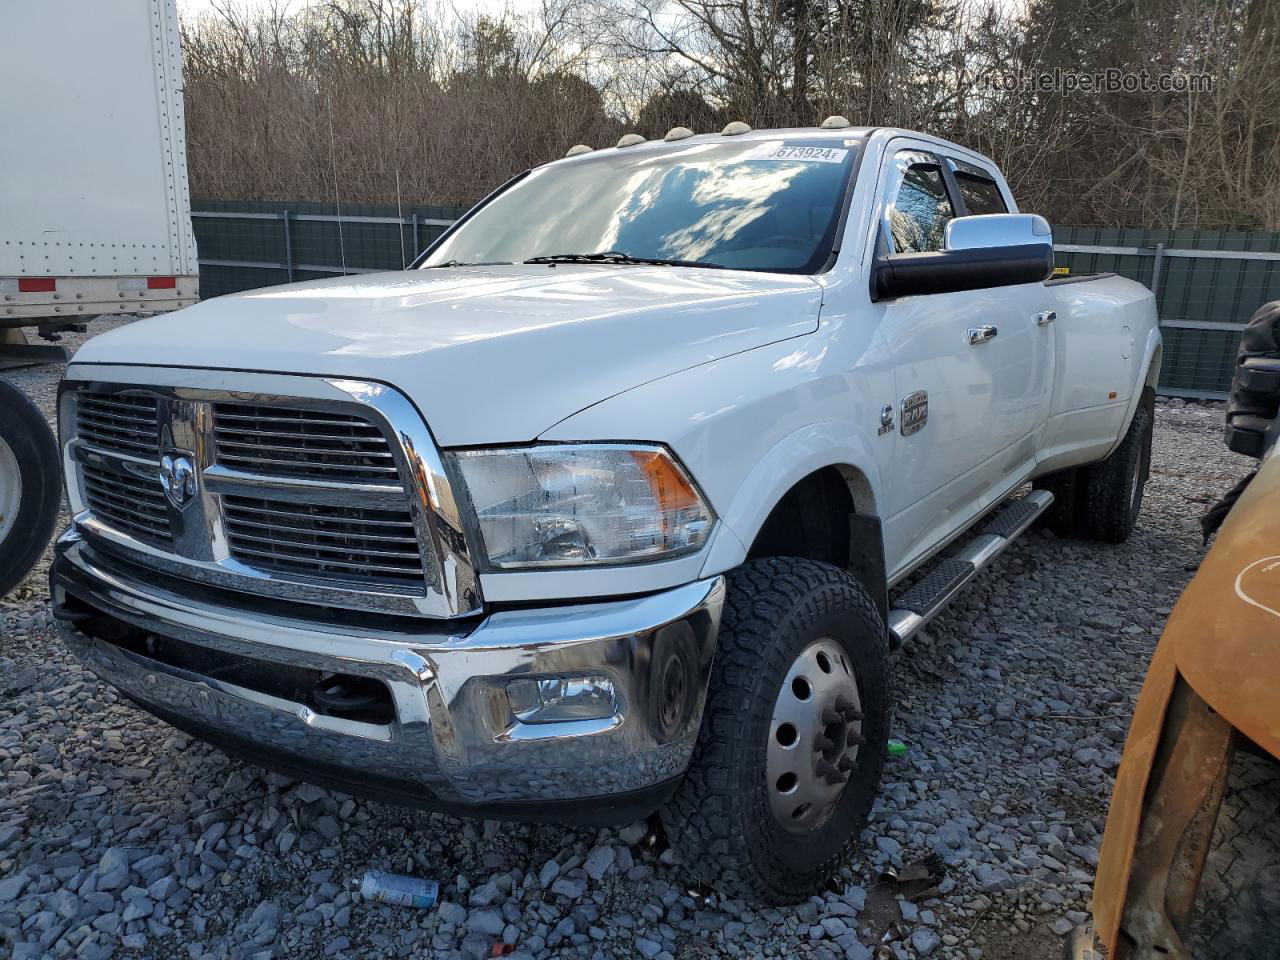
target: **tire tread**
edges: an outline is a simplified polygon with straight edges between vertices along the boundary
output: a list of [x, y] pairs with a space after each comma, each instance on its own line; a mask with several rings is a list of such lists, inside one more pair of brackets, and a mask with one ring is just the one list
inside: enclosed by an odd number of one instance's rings
[[[809, 894], [831, 873], [854, 840], [853, 834], [815, 869], [794, 874], [774, 863], [770, 876], [763, 875], [741, 830], [745, 818], [752, 816], [749, 792], [743, 788], [756, 746], [750, 739], [751, 724], [744, 721], [744, 710], [771, 708], [776, 692], [761, 665], [771, 647], [793, 619], [817, 617], [838, 610], [847, 610], [878, 633], [879, 641], [872, 646], [877, 669], [888, 678], [888, 649], [881, 618], [868, 592], [847, 572], [825, 564], [797, 558], [766, 558], [750, 562], [730, 574], [713, 675], [698, 741], [686, 778], [662, 812], [663, 824], [687, 867], [698, 879], [730, 895], [766, 903], [793, 902]], [[869, 814], [875, 783], [858, 812], [859, 823]], [[883, 744], [874, 762], [876, 781], [883, 764]]]

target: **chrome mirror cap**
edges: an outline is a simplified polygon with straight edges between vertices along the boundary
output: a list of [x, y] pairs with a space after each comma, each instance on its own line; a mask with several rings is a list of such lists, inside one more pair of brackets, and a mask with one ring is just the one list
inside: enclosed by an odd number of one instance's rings
[[1053, 245], [1051, 227], [1046, 219], [1038, 214], [989, 214], [954, 218], [946, 224], [944, 245], [946, 250], [961, 250], [1034, 245]]

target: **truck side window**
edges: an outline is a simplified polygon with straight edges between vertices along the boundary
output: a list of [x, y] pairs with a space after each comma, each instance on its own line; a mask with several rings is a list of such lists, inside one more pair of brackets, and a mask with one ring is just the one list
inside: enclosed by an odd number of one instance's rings
[[936, 163], [915, 163], [906, 169], [889, 213], [889, 223], [895, 252], [934, 252], [943, 250], [946, 223], [955, 215], [940, 168]]
[[991, 179], [961, 170], [956, 170], [955, 177], [967, 215], [998, 214], [1009, 212], [1007, 206], [997, 184]]

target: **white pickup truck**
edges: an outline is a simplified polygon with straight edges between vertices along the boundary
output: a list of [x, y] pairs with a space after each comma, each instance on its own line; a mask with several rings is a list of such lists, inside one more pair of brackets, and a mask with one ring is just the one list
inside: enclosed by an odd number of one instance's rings
[[518, 176], [468, 213], [409, 270], [289, 285], [213, 300], [93, 339], [69, 367], [60, 396], [61, 441], [74, 524], [59, 540], [51, 588], [68, 645], [104, 678], [152, 713], [257, 762], [342, 789], [475, 816], [619, 823], [658, 810], [687, 869], [724, 890], [759, 901], [790, 901], [819, 889], [867, 817], [881, 775], [890, 728], [890, 654], [1037, 518], [1085, 537], [1122, 541], [1135, 525], [1146, 477], [1161, 344], [1152, 296], [1142, 285], [1110, 275], [1053, 281], [1051, 232], [1042, 218], [1019, 213], [1002, 173], [983, 155], [915, 132], [855, 128], [835, 117], [814, 129], [671, 135], [573, 155]]

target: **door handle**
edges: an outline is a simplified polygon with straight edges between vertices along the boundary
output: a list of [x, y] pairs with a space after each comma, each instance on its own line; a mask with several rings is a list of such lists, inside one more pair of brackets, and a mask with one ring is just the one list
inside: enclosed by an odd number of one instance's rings
[[1056, 311], [1050, 310], [1035, 313], [1035, 319], [1038, 326], [1045, 326], [1055, 321], [1057, 317]]
[[976, 327], [971, 327], [967, 329], [967, 340], [970, 345], [976, 345], [987, 341], [998, 335], [998, 328], [990, 324]]

